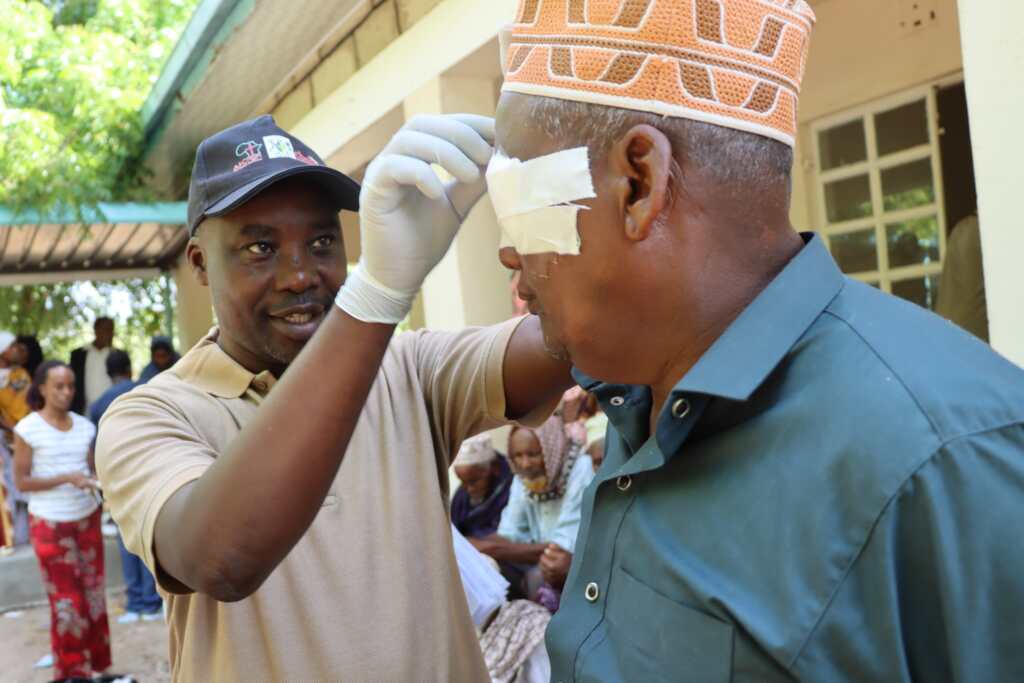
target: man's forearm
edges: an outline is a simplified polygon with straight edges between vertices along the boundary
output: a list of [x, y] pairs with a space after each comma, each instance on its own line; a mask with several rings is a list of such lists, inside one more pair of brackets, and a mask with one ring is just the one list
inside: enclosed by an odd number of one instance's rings
[[395, 327], [360, 322], [339, 309], [333, 309], [318, 331], [282, 377], [256, 415], [200, 479], [171, 498], [161, 512], [156, 525], [155, 548], [162, 570], [188, 587], [226, 601], [242, 599], [257, 589], [312, 524], [336, 475]]
[[539, 562], [547, 544], [518, 543], [501, 536], [495, 534], [478, 540], [474, 544], [479, 551], [499, 561], [527, 564], [535, 564]]

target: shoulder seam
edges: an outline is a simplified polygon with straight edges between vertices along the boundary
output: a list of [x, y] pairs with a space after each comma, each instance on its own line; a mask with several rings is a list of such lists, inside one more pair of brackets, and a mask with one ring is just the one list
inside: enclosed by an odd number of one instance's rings
[[932, 418], [922, 405], [915, 394], [904, 381], [902, 377], [865, 337], [845, 318], [831, 310], [827, 308], [822, 313], [830, 316], [844, 324], [864, 345], [892, 374], [917, 408], [922, 417], [926, 420], [940, 443], [945, 443], [946, 439]]
[[979, 435], [1000, 431], [1010, 427], [1022, 425], [1020, 421], [1012, 421], [997, 426], [989, 427], [945, 439], [925, 458], [909, 472], [879, 511], [861, 545], [853, 556], [822, 608], [820, 613], [798, 649], [786, 666], [787, 671], [794, 673], [792, 669], [804, 653], [811, 639], [820, 626], [835, 599], [870, 542], [880, 522], [910, 482], [925, 468], [932, 464], [939, 455], [952, 443]]

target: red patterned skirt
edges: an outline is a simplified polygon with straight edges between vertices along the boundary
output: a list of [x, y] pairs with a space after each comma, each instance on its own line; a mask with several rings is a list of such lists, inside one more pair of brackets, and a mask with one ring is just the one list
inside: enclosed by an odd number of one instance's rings
[[53, 522], [36, 517], [31, 517], [30, 530], [31, 541], [40, 564], [43, 580], [51, 608], [51, 642], [57, 678], [88, 677], [107, 670], [111, 664], [110, 638], [105, 599], [104, 552], [101, 530], [101, 513], [98, 509], [88, 517], [74, 522]]

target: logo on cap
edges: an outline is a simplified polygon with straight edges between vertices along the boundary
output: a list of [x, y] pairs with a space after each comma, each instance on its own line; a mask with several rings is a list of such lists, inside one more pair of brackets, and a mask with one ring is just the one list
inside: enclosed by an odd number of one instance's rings
[[291, 140], [286, 137], [277, 135], [270, 135], [263, 138], [266, 148], [268, 158], [272, 159], [277, 158], [295, 158], [296, 154], [293, 146]]
[[236, 156], [242, 158], [232, 169], [236, 172], [256, 162], [263, 160], [263, 156], [262, 151], [263, 145], [251, 140], [237, 145], [235, 152]]

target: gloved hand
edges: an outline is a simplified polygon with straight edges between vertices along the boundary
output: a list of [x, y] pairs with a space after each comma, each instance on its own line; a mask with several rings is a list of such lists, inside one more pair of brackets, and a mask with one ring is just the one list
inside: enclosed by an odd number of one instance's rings
[[[484, 168], [491, 158], [495, 122], [489, 117], [461, 114], [415, 117], [400, 130], [367, 169], [360, 194], [360, 224], [362, 254], [359, 263], [338, 294], [336, 304], [354, 317], [365, 322], [396, 324], [405, 318], [425, 278], [447, 252], [465, 216], [486, 191]], [[455, 179], [444, 183], [431, 167], [433, 162]]]

